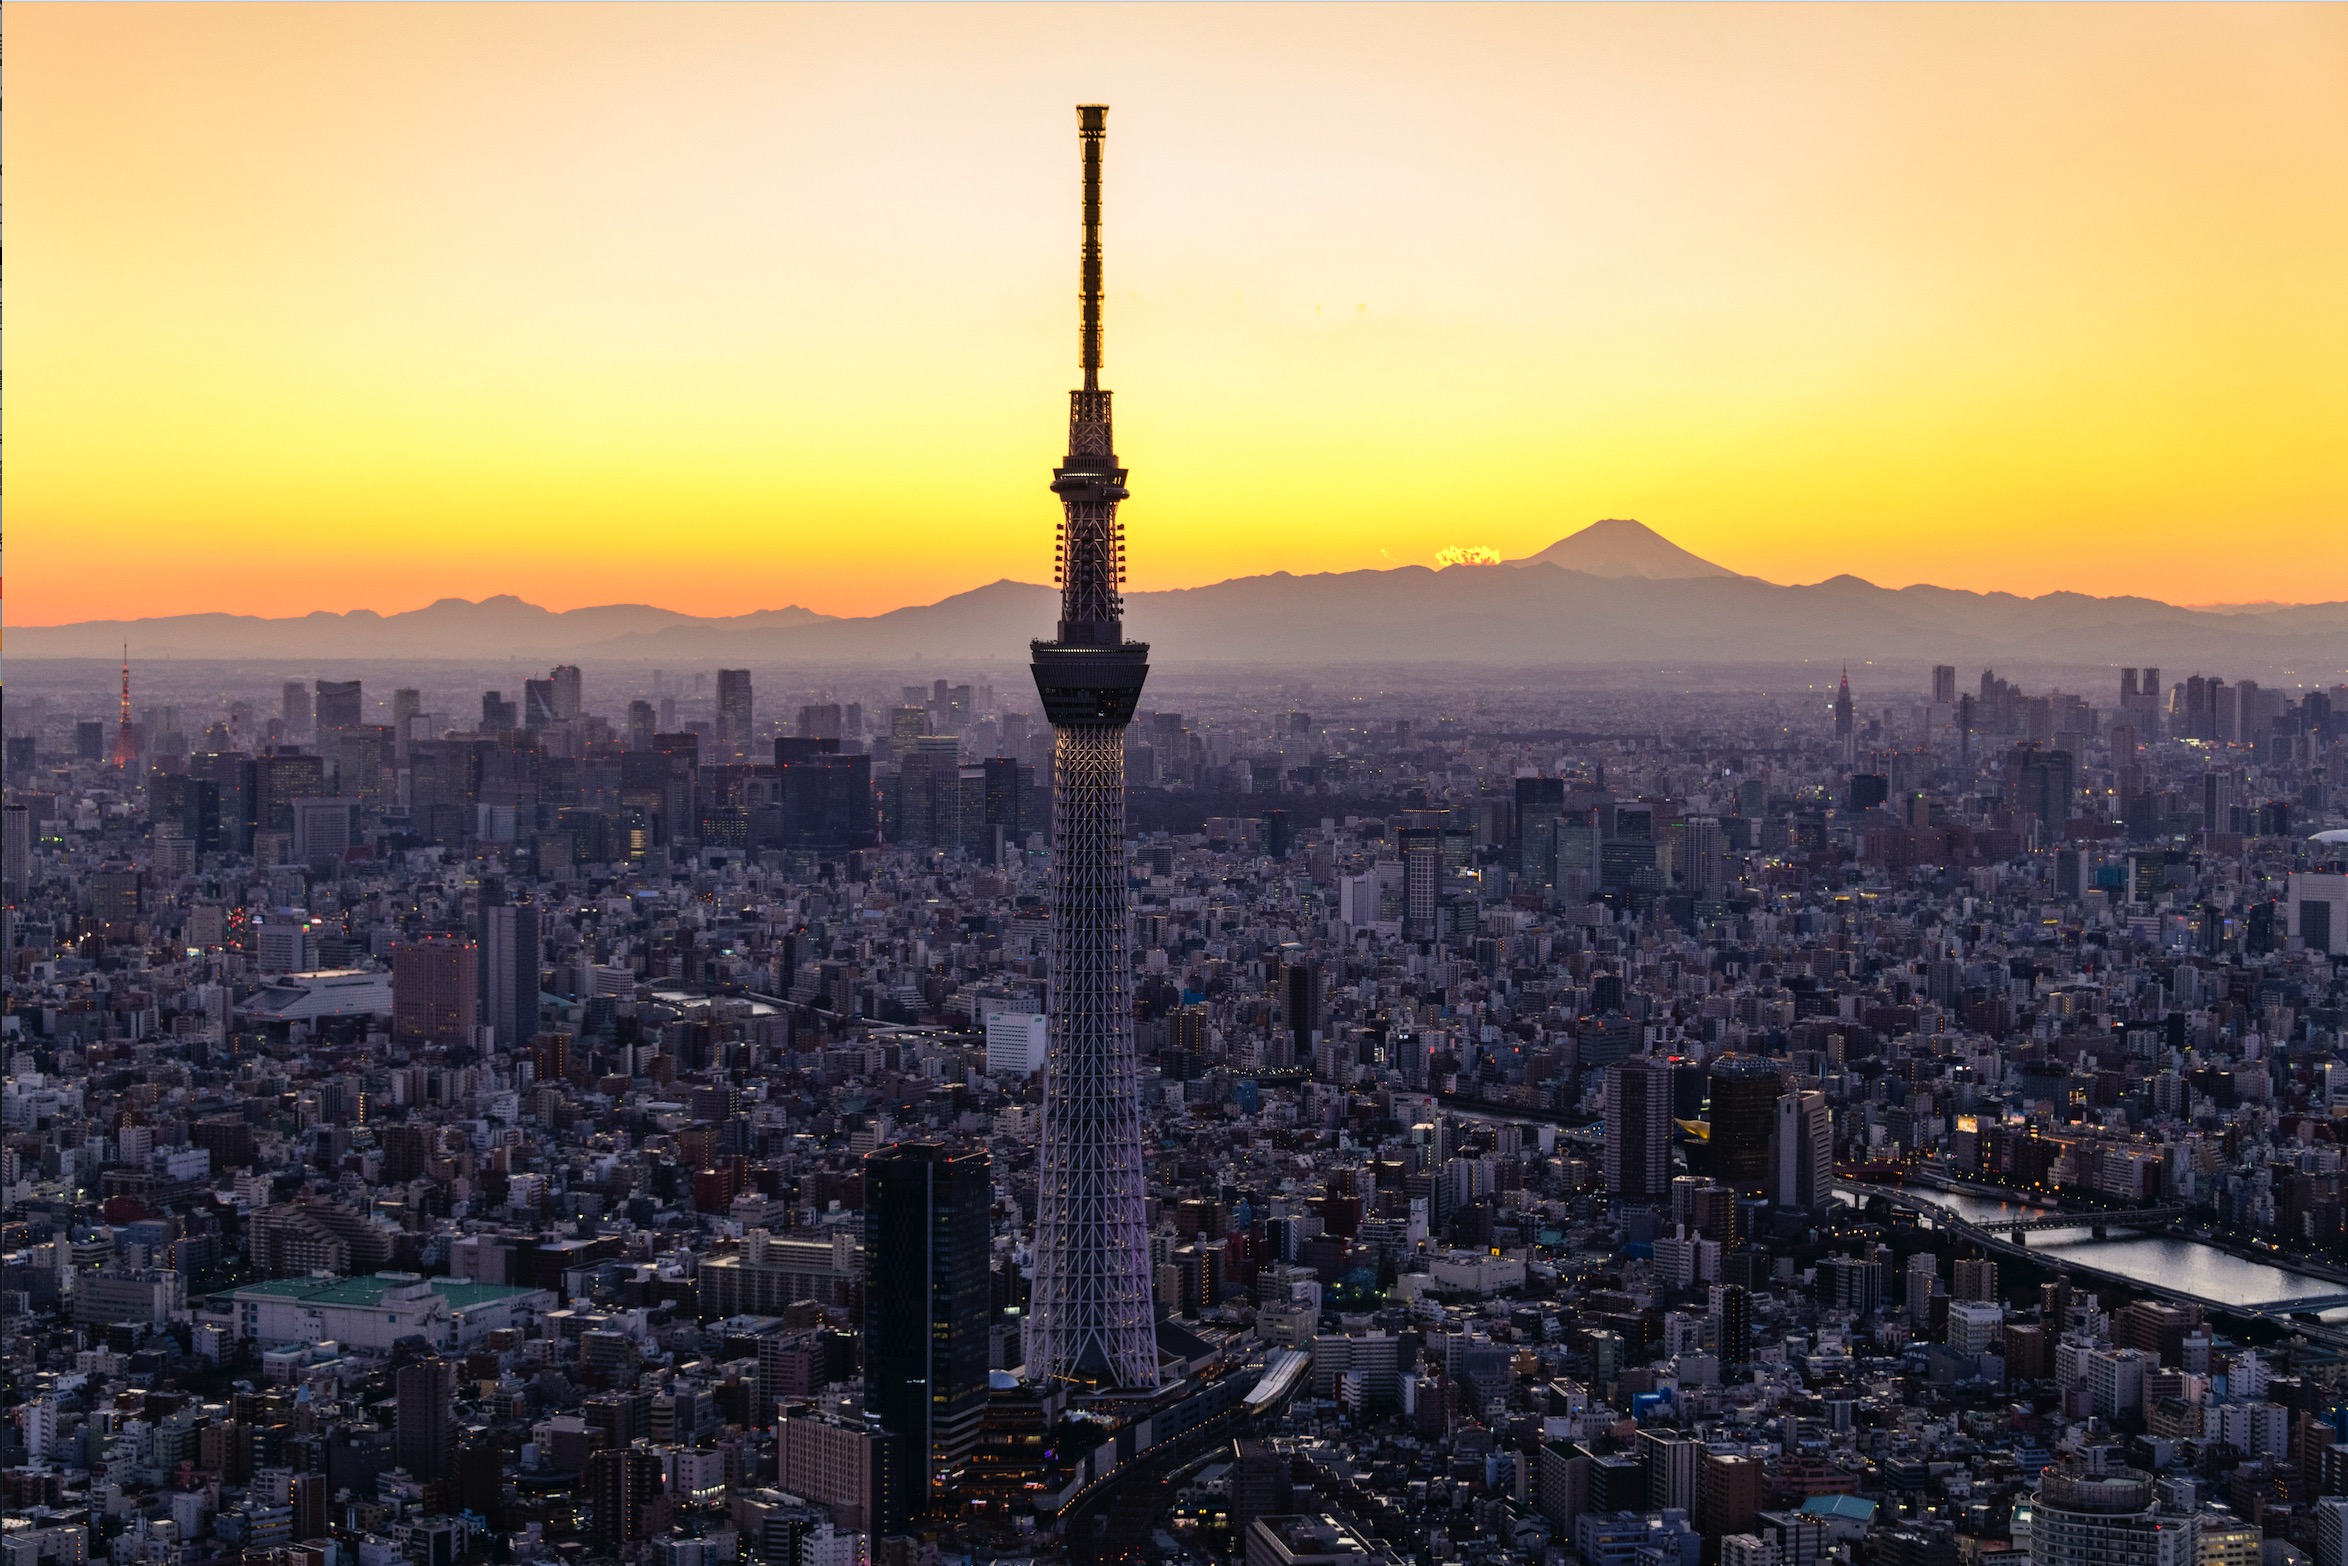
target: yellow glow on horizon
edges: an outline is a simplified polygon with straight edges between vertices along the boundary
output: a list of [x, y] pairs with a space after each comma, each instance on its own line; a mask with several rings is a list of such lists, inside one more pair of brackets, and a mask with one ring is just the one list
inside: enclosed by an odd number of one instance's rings
[[551, 607], [640, 600], [705, 614], [789, 605], [862, 614], [1049, 569], [1053, 466], [1074, 373], [1077, 101], [1108, 101], [1108, 344], [1136, 588], [1191, 586], [1235, 575], [1424, 565], [1463, 538], [1521, 557], [1602, 516], [1636, 516], [1692, 552], [1762, 578], [2145, 594], [2182, 602], [2348, 598], [2348, 10], [2334, 7], [1326, 7], [64, 6], [10, 7], [9, 485], [17, 624], [217, 609], [274, 615], [510, 592]]

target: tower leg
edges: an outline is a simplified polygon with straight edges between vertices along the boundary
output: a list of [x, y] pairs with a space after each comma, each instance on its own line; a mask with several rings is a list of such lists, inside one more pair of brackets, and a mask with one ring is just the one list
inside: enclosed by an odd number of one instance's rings
[[1145, 1200], [1138, 1070], [1133, 1036], [1131, 962], [1124, 838], [1124, 734], [1120, 727], [1067, 726], [1056, 729], [1055, 764], [1050, 1042], [1046, 1066], [1029, 1370], [1103, 1386], [1154, 1388], [1158, 1378]]

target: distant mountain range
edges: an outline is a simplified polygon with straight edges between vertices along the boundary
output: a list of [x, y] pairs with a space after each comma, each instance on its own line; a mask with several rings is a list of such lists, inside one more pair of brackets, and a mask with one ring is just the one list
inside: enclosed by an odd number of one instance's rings
[[[1496, 666], [1781, 664], [1808, 661], [2093, 666], [2157, 664], [2172, 671], [2336, 681], [2348, 676], [2348, 602], [2188, 609], [2148, 599], [2056, 593], [2034, 598], [1918, 586], [1892, 591], [1849, 576], [1790, 587], [1736, 574], [1687, 552], [1636, 521], [1601, 521], [1526, 559], [1494, 565], [1245, 577], [1194, 589], [1129, 594], [1127, 635], [1152, 642], [1157, 664], [1282, 664], [1297, 668], [1444, 663]], [[362, 611], [279, 619], [213, 614], [12, 629], [6, 651], [14, 659], [115, 658], [127, 640], [136, 659], [576, 661], [757, 666], [1023, 661], [1027, 639], [1051, 633], [1054, 590], [1005, 580], [926, 605], [865, 617], [837, 618], [794, 607], [712, 619], [636, 604], [552, 612], [510, 596], [446, 601], [391, 616]]]

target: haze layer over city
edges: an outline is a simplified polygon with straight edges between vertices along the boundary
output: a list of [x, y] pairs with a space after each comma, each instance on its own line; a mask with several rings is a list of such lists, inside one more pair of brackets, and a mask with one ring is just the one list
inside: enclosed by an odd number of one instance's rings
[[[93, 8], [14, 6], [19, 595], [5, 727], [5, 1014], [0, 1016], [0, 1566], [1104, 1566], [2348, 1566], [2348, 626], [2335, 255], [2347, 127], [2338, 11], [2169, 8]], [[1233, 107], [1276, 80], [1293, 110], [1233, 142]], [[1627, 270], [1594, 243], [1713, 235]]]

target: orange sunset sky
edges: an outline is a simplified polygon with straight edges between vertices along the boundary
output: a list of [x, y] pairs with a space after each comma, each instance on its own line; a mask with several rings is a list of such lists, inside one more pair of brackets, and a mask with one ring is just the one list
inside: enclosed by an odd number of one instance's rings
[[1426, 563], [1447, 544], [1527, 554], [1599, 516], [1637, 516], [1695, 552], [1764, 578], [2147, 594], [2189, 603], [2348, 596], [2348, 7], [1548, 7], [94, 6], [8, 6], [6, 341], [9, 618], [19, 625], [216, 609], [277, 615], [511, 592], [553, 607], [635, 600], [709, 614], [783, 605], [865, 614], [1009, 576], [1048, 581], [1054, 463], [1075, 368], [1078, 101], [1108, 102], [1108, 340], [1136, 588], [1194, 585], [1241, 574]]

